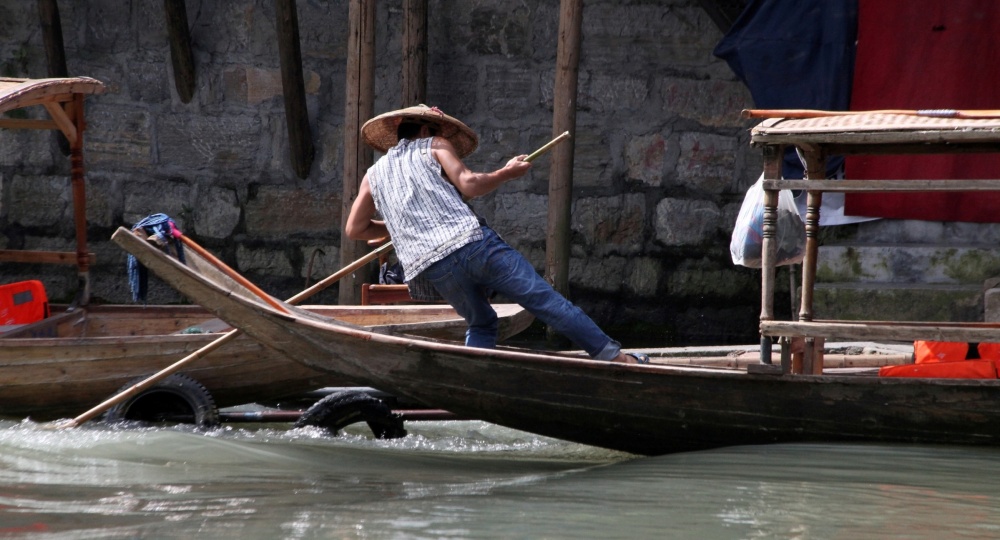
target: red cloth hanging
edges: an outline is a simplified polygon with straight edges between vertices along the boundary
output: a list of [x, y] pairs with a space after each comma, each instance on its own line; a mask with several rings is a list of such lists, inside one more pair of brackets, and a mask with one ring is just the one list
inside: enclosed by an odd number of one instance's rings
[[[859, 0], [858, 39], [851, 102], [851, 110], [900, 109], [1000, 109], [1000, 77], [995, 69], [1000, 63], [1000, 2], [975, 0]], [[1000, 222], [1000, 192], [981, 193], [897, 193], [847, 194], [845, 214], [894, 218], [940, 221]], [[1000, 179], [1000, 153], [909, 156], [852, 156], [846, 160], [845, 171], [849, 179]]]

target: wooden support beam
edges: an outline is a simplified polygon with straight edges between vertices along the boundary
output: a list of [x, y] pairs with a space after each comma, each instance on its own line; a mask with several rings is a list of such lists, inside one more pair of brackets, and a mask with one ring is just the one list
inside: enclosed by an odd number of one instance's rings
[[426, 102], [427, 38], [427, 0], [403, 0], [403, 25], [402, 78], [401, 107], [405, 108]]
[[[807, 191], [807, 210], [805, 218], [806, 244], [806, 250], [802, 266], [802, 281], [799, 317], [800, 321], [810, 321], [814, 318], [813, 307], [813, 293], [816, 277], [820, 227], [819, 225], [820, 209], [822, 202], [823, 191]], [[803, 152], [806, 167], [805, 174], [805, 180], [816, 180], [825, 178], [826, 158], [821, 152]]]
[[66, 105], [66, 113], [73, 119], [76, 130], [76, 136], [70, 143], [71, 177], [75, 228], [77, 244], [77, 260], [79, 283], [79, 287], [73, 305], [85, 305], [89, 303], [90, 288], [89, 271], [90, 262], [88, 256], [85, 181], [83, 158], [83, 136], [86, 126], [84, 115], [84, 94], [74, 94], [74, 100]]
[[289, 141], [289, 150], [293, 167], [298, 177], [304, 179], [308, 177], [315, 153], [310, 130], [301, 57], [297, 12], [294, 0], [275, 0], [277, 24], [277, 33], [286, 119]]
[[[774, 298], [776, 286], [775, 280], [776, 274], [775, 263], [777, 254], [776, 229], [778, 191], [764, 189], [764, 196], [765, 208], [762, 223], [762, 279], [761, 302], [762, 308], [760, 316], [761, 321], [773, 320], [775, 316], [774, 307]], [[781, 178], [782, 163], [784, 148], [768, 146], [763, 152], [764, 161], [763, 166], [764, 171], [763, 175], [764, 181], [773, 180]]]
[[44, 106], [55, 124], [72, 147], [77, 138], [77, 130], [73, 120], [68, 116], [67, 112], [62, 105], [56, 102], [45, 102]]
[[164, 0], [164, 5], [174, 79], [175, 88], [182, 102], [187, 103], [193, 98], [196, 82], [196, 74], [185, 0]]
[[[568, 274], [570, 251], [570, 225], [573, 182], [572, 176], [576, 136], [554, 148], [549, 173], [549, 201], [546, 246], [546, 276], [556, 290], [567, 297], [569, 290]], [[553, 110], [553, 138], [566, 131], [575, 134], [578, 77], [583, 7], [582, 0], [561, 0], [560, 9]]]
[[29, 129], [52, 130], [60, 130], [59, 126], [52, 120], [31, 119], [22, 119], [0, 118], [0, 128], [13, 129]]
[[[31, 250], [0, 250], [0, 262], [50, 264], [78, 265], [78, 256], [76, 252], [33, 251]], [[92, 253], [86, 253], [86, 259], [89, 265], [96, 264], [96, 255]]]
[[[343, 231], [353, 202], [357, 196], [361, 179], [373, 161], [373, 150], [362, 142], [360, 129], [364, 122], [374, 115], [374, 73], [376, 0], [350, 0], [345, 99], [344, 146], [344, 166], [342, 200], [342, 218], [341, 231]], [[339, 305], [355, 305], [360, 303], [360, 284], [368, 280], [367, 272], [359, 271], [342, 279], [339, 284]], [[340, 255], [342, 266], [356, 259], [368, 249], [364, 242], [350, 240], [342, 233]]]

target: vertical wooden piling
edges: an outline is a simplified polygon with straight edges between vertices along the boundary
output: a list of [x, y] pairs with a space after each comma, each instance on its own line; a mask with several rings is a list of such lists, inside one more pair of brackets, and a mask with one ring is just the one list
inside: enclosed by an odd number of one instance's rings
[[427, 38], [427, 0], [403, 0], [403, 27], [402, 76], [401, 107], [407, 107], [426, 102]]
[[[47, 61], [47, 72], [49, 78], [62, 78], [68, 76], [63, 36], [61, 25], [61, 20], [56, 0], [38, 0], [38, 9]], [[70, 155], [71, 150], [67, 139], [58, 134], [54, 135], [62, 155]]]
[[175, 88], [182, 102], [189, 103], [193, 97], [196, 83], [195, 69], [185, 0], [164, 0], [164, 5]]
[[286, 120], [289, 140], [289, 151], [293, 168], [297, 176], [303, 179], [308, 177], [314, 157], [314, 147], [312, 141], [305, 95], [305, 89], [301, 57], [297, 12], [294, 0], [275, 0], [277, 27], [277, 36], [280, 61]]
[[[349, 27], [345, 100], [344, 145], [344, 166], [342, 200], [341, 247], [341, 266], [345, 266], [358, 258], [368, 248], [364, 242], [351, 241], [343, 232], [350, 209], [357, 195], [361, 179], [373, 160], [373, 150], [362, 142], [360, 131], [362, 124], [373, 116], [374, 106], [375, 0], [351, 0], [349, 6]], [[339, 282], [339, 304], [344, 305], [360, 304], [360, 284], [366, 280], [367, 273], [360, 271], [345, 277]]]
[[87, 242], [86, 198], [85, 175], [83, 159], [83, 137], [86, 126], [84, 115], [84, 95], [77, 93], [71, 102], [67, 103], [65, 107], [67, 116], [72, 119], [75, 129], [75, 134], [69, 142], [71, 150], [71, 178], [75, 228], [77, 243], [76, 255], [77, 259], [79, 287], [73, 305], [88, 305], [90, 293], [89, 266], [89, 258]]
[[[570, 250], [570, 213], [572, 201], [572, 172], [576, 137], [553, 148], [549, 176], [548, 218], [546, 244], [546, 276], [556, 290], [567, 296], [569, 291], [568, 274]], [[575, 134], [578, 73], [583, 5], [582, 0], [561, 0], [553, 108], [553, 138], [566, 131]]]
[[48, 76], [52, 78], [60, 78], [68, 76], [63, 37], [61, 26], [61, 20], [56, 0], [38, 0], [38, 9], [43, 35], [43, 40], [47, 58]]

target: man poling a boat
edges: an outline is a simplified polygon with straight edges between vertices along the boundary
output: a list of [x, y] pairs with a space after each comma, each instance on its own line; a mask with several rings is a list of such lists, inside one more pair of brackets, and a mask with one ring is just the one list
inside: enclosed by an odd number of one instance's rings
[[606, 335], [589, 316], [553, 289], [523, 256], [504, 241], [473, 212], [465, 200], [491, 193], [504, 183], [526, 174], [532, 165], [526, 154], [513, 157], [501, 168], [491, 172], [473, 172], [461, 161], [478, 147], [478, 137], [467, 125], [435, 108], [421, 105], [380, 114], [362, 125], [362, 136], [366, 143], [385, 154], [365, 173], [344, 230], [354, 240], [376, 240], [391, 237], [412, 297], [419, 300], [445, 299], [468, 323], [466, 346], [494, 349], [497, 335], [497, 316], [487, 299], [493, 291], [523, 306], [529, 312], [586, 351], [593, 359], [626, 363], [649, 363], [646, 355], [622, 352], [620, 343]]

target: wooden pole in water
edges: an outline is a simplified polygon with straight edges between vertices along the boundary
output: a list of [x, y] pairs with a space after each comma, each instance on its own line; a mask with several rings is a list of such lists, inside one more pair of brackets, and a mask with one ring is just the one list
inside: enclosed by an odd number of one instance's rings
[[[572, 202], [572, 174], [575, 142], [571, 141], [554, 149], [549, 172], [549, 202], [546, 244], [546, 276], [556, 290], [566, 296], [569, 291], [568, 283], [570, 224], [570, 210]], [[554, 94], [553, 137], [565, 132], [575, 133], [575, 112], [577, 100], [577, 89], [583, 4], [581, 0], [562, 0], [560, 5], [559, 34]]]
[[[549, 202], [546, 243], [546, 277], [557, 291], [567, 297], [569, 292], [570, 226], [573, 182], [572, 177], [575, 143], [571, 141], [554, 149], [549, 172]], [[553, 109], [553, 137], [565, 132], [575, 133], [578, 75], [583, 5], [582, 0], [561, 0], [560, 11]], [[547, 332], [550, 339], [556, 338], [554, 332], [549, 328]]]
[[407, 107], [426, 102], [427, 31], [427, 0], [403, 0], [403, 32], [401, 109]]
[[182, 102], [189, 103], [193, 97], [195, 86], [195, 67], [191, 43], [185, 0], [164, 0], [164, 4], [175, 87]]
[[298, 177], [304, 179], [308, 177], [315, 153], [310, 130], [302, 66], [297, 12], [294, 0], [275, 0], [277, 35], [284, 99], [284, 104], [289, 141], [289, 151], [293, 168]]
[[[357, 196], [362, 177], [373, 161], [373, 151], [361, 139], [360, 129], [364, 122], [373, 116], [374, 106], [374, 62], [375, 0], [351, 0], [349, 7], [349, 40], [347, 50], [347, 65], [345, 99], [344, 154], [341, 232], [345, 227], [353, 201]], [[341, 279], [339, 290], [339, 305], [354, 305], [360, 303], [360, 283], [365, 281], [367, 276], [364, 271]], [[341, 265], [356, 258], [367, 247], [363, 241], [353, 241], [341, 234]]]

